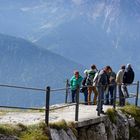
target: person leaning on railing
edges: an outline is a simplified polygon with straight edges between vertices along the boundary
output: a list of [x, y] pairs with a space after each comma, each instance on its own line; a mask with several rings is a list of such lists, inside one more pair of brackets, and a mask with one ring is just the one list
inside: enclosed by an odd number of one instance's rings
[[124, 73], [122, 87], [121, 87], [124, 97], [128, 98], [129, 96], [128, 89], [127, 88], [127, 84], [132, 84], [134, 80], [134, 76], [135, 76], [134, 72], [131, 66], [131, 64], [127, 64], [126, 69]]
[[113, 96], [115, 90], [116, 84], [115, 79], [116, 81], [116, 74], [112, 69], [111, 67], [110, 67], [108, 75], [109, 84], [106, 95], [105, 98], [106, 96], [105, 104], [108, 105], [113, 105], [113, 98], [114, 94]]
[[124, 106], [125, 104], [125, 100], [122, 90], [121, 85], [122, 87], [124, 73], [125, 71], [125, 65], [122, 65], [120, 70], [118, 72], [116, 76], [116, 82], [118, 86], [119, 98], [119, 106]]
[[82, 80], [83, 79], [81, 75], [80, 76], [79, 71], [75, 70], [77, 71], [74, 71], [74, 75], [72, 77], [70, 81], [70, 85], [72, 96], [72, 103], [75, 103], [75, 98], [77, 91], [77, 87], [79, 86], [80, 88]]
[[104, 114], [103, 108], [104, 100], [104, 95], [106, 88], [107, 87], [109, 83], [108, 82], [108, 75], [107, 75], [109, 72], [109, 68], [111, 67], [107, 66], [105, 68], [99, 72], [98, 76], [97, 87], [99, 95], [98, 98], [97, 109], [95, 110], [99, 111], [101, 111], [99, 112]]

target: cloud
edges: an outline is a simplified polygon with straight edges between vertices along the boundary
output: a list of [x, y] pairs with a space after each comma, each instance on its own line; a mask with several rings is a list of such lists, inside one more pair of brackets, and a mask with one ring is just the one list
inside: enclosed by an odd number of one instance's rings
[[80, 5], [82, 2], [82, 0], [72, 0], [76, 5]]
[[105, 5], [105, 3], [99, 3], [92, 9], [94, 9], [92, 15], [92, 17], [95, 21], [96, 19], [96, 18], [100, 17], [102, 12], [103, 12]]

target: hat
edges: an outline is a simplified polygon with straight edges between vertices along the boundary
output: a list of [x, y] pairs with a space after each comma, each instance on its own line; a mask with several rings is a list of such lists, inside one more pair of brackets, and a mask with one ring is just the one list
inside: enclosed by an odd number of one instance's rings
[[88, 72], [88, 70], [86, 68], [84, 71], [84, 74], [87, 74]]
[[129, 68], [131, 67], [131, 64], [129, 62], [126, 67]]

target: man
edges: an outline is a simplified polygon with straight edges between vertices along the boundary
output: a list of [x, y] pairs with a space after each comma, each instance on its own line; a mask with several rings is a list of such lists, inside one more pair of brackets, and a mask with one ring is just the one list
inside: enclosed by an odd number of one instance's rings
[[122, 90], [124, 97], [129, 97], [129, 94], [127, 88], [127, 84], [132, 84], [132, 83], [134, 79], [134, 72], [131, 66], [131, 64], [127, 64], [126, 69], [124, 73], [123, 79], [123, 83], [121, 89], [122, 87]]
[[121, 89], [122, 86], [124, 73], [125, 71], [125, 65], [122, 65], [120, 70], [118, 72], [116, 76], [116, 82], [118, 86], [119, 98], [119, 104], [120, 106], [124, 106], [125, 104], [125, 98], [122, 91], [122, 87]]
[[96, 86], [93, 86], [93, 80], [95, 75], [97, 71], [97, 69], [95, 65], [93, 65], [95, 64], [91, 65], [91, 69], [88, 71], [88, 75], [86, 80], [86, 84], [88, 87], [88, 105], [92, 104], [91, 103], [91, 96], [92, 90], [94, 92], [94, 96], [93, 103], [95, 106], [97, 104], [97, 100], [98, 92], [96, 89]]
[[114, 102], [113, 97], [114, 99], [114, 93], [116, 86], [116, 81], [115, 83], [116, 78], [116, 74], [115, 73], [112, 69], [111, 66], [109, 70], [108, 76], [109, 80], [108, 78], [109, 82], [109, 84], [108, 89], [106, 95], [106, 100], [105, 104], [107, 105], [111, 104], [109, 105], [113, 105], [113, 100]]
[[108, 75], [107, 75], [109, 72], [110, 66], [106, 66], [103, 70], [100, 71], [98, 75], [98, 79], [97, 83], [98, 89], [99, 94], [98, 99], [97, 109], [96, 110], [101, 112], [99, 113], [103, 113], [104, 115], [103, 107], [104, 99], [104, 95], [106, 88], [109, 83], [108, 82]]
[[77, 88], [79, 87], [80, 88], [82, 80], [83, 79], [82, 76], [80, 76], [78, 71], [74, 71], [74, 76], [71, 78], [70, 83], [71, 90], [72, 96], [72, 103], [76, 102], [75, 101], [75, 96], [77, 92]]
[[87, 68], [84, 72], [85, 76], [82, 81], [82, 86], [84, 87], [81, 88], [81, 92], [84, 93], [84, 97], [85, 105], [89, 104], [86, 102], [88, 102], [87, 97], [88, 99], [88, 92], [87, 88], [86, 83], [88, 72]]

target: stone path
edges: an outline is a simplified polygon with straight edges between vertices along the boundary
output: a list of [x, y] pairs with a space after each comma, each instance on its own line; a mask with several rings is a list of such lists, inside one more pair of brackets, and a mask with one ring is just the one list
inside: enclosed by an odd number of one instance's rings
[[[23, 111], [19, 112], [20, 111], [16, 112], [9, 112], [5, 113], [2, 115], [0, 115], [0, 124], [14, 124], [21, 123], [27, 125], [39, 123], [39, 122], [44, 121], [45, 115], [45, 113], [43, 112], [31, 112]], [[59, 121], [63, 119], [67, 121], [74, 121], [75, 119], [75, 105], [71, 106], [55, 110], [50, 112], [49, 122], [54, 122]], [[104, 115], [98, 116], [97, 115], [96, 106], [92, 105], [89, 106], [85, 105], [80, 105], [79, 108], [79, 122], [82, 121], [84, 121], [92, 119], [100, 118], [100, 117]], [[104, 110], [105, 112], [108, 108], [112, 108], [112, 106], [104, 106]], [[54, 105], [57, 106], [57, 107], [62, 105]]]

